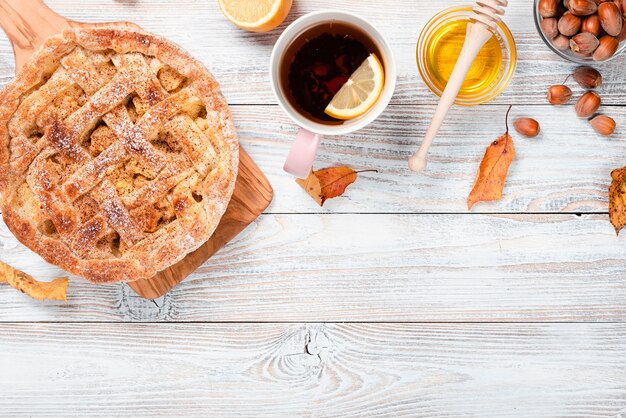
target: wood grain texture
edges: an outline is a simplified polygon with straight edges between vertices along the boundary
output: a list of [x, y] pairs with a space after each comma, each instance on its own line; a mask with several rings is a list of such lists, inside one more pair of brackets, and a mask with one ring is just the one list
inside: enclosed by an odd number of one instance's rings
[[626, 328], [624, 324], [541, 325], [361, 324], [241, 324], [233, 325], [179, 324], [46, 324], [0, 325], [0, 375], [0, 415], [44, 417], [68, 416], [320, 416], [412, 416], [444, 417], [455, 416], [496, 417], [623, 416], [626, 412]]
[[[67, 304], [35, 302], [7, 287], [0, 287], [0, 321], [379, 321], [624, 321], [626, 317], [626, 254], [625, 237], [617, 238], [605, 215], [365, 215], [263, 215], [230, 244], [154, 305], [149, 301], [138, 300], [125, 285], [108, 286], [94, 285], [79, 279], [71, 280]], [[45, 280], [61, 274], [60, 270], [32, 260], [37, 257], [20, 245], [2, 228], [2, 260]]]
[[[59, 33], [68, 26], [74, 27], [89, 26], [93, 25], [70, 20], [56, 13], [42, 0], [0, 0], [0, 26], [10, 41], [15, 56], [15, 69], [20, 70], [30, 57], [44, 42], [48, 38]], [[120, 27], [127, 27], [131, 29], [138, 29], [137, 25], [127, 22], [115, 22], [114, 25]], [[110, 22], [100, 22], [95, 25], [102, 25], [111, 26]]]
[[[55, 13], [40, 0], [21, 0], [17, 2], [5, 0], [0, 0], [0, 25], [11, 42], [11, 45], [14, 52], [16, 70], [21, 69], [24, 64], [28, 59], [44, 42], [47, 38], [60, 32], [63, 28], [72, 24], [70, 20], [64, 18]], [[24, 18], [28, 15], [28, 19]]]
[[[454, 5], [455, 1], [421, 2], [418, 7], [412, 0], [394, 2], [393, 11], [382, 11], [371, 2], [348, 2], [344, 8], [363, 15], [381, 27], [394, 47], [399, 61], [399, 85], [394, 104], [381, 118], [369, 127], [347, 137], [326, 138], [316, 166], [336, 164], [379, 168], [381, 175], [364, 177], [352, 187], [348, 198], [329, 202], [327, 209], [321, 209], [305, 197], [292, 178], [281, 171], [283, 162], [296, 131], [295, 125], [276, 107], [249, 106], [276, 102], [271, 96], [267, 71], [270, 50], [281, 29], [268, 34], [253, 34], [240, 31], [224, 19], [213, 1], [183, 1], [175, 6], [165, 1], [106, 1], [98, 3], [59, 0], [48, 2], [57, 11], [76, 20], [131, 20], [177, 41], [208, 65], [218, 78], [231, 104], [249, 104], [233, 107], [242, 142], [279, 192], [269, 213], [332, 212], [403, 213], [462, 212], [466, 210], [465, 201], [486, 144], [503, 133], [502, 106], [486, 106], [454, 109], [431, 151], [429, 171], [420, 175], [409, 173], [405, 161], [419, 145], [433, 113], [435, 100], [420, 80], [413, 57], [416, 38], [426, 19], [444, 6]], [[606, 107], [602, 110], [617, 119], [619, 128], [612, 140], [600, 139], [590, 128], [588, 123], [575, 117], [572, 107], [556, 108], [545, 105], [545, 87], [561, 80], [572, 65], [559, 61], [541, 42], [532, 23], [530, 2], [514, 2], [507, 9], [507, 20], [517, 37], [520, 50], [520, 64], [516, 78], [507, 93], [495, 103], [521, 103], [514, 108], [514, 115], [530, 115], [540, 120], [544, 133], [539, 141], [519, 141], [515, 144], [520, 151], [511, 171], [502, 202], [477, 205], [475, 212], [605, 212], [610, 170], [623, 165], [626, 112], [622, 107]], [[601, 67], [606, 81], [600, 92], [606, 104], [624, 104], [623, 93], [626, 83], [626, 57]], [[11, 47], [1, 41], [0, 49], [0, 82], [12, 77]], [[334, 5], [328, 1], [297, 1], [289, 21], [306, 12]]]
[[[214, 0], [46, 0], [55, 11], [77, 21], [131, 21], [174, 40], [202, 60], [217, 77], [233, 110], [243, 146], [266, 174], [277, 192], [275, 201], [259, 219], [173, 291], [153, 302], [141, 299], [126, 285], [98, 286], [76, 278], [71, 281], [68, 304], [39, 303], [0, 285], [0, 416], [333, 416], [618, 417], [626, 415], [626, 248], [623, 237], [616, 238], [605, 214], [569, 215], [559, 213], [605, 213], [610, 170], [624, 165], [626, 56], [600, 67], [606, 81], [600, 92], [607, 105], [602, 111], [616, 118], [620, 130], [611, 140], [600, 138], [569, 109], [545, 106], [545, 87], [563, 80], [575, 66], [554, 56], [537, 36], [531, 17], [532, 1], [511, 1], [505, 18], [518, 42], [518, 71], [509, 89], [491, 105], [474, 108], [456, 108], [433, 146], [429, 171], [419, 177], [409, 173], [405, 163], [425, 132], [437, 100], [422, 83], [415, 65], [415, 43], [428, 17], [457, 1], [396, 0], [388, 4], [381, 1], [297, 0], [286, 23], [268, 35], [241, 32], [222, 17]], [[315, 167], [343, 164], [380, 170], [380, 174], [364, 175], [341, 197], [320, 208], [280, 169], [296, 129], [275, 104], [266, 72], [271, 48], [286, 25], [305, 12], [332, 7], [358, 13], [374, 23], [389, 38], [399, 63], [398, 87], [391, 106], [375, 124], [351, 136], [325, 139]], [[503, 133], [502, 116], [508, 103], [516, 104], [512, 115], [537, 117], [544, 132], [538, 140], [515, 139], [518, 158], [514, 161], [502, 201], [477, 205], [473, 212], [504, 212], [509, 214], [466, 214], [465, 201], [486, 145]], [[0, 223], [0, 258], [44, 280], [63, 273], [21, 246]], [[13, 56], [5, 36], [0, 32], [0, 87], [13, 77]]]
[[[286, 22], [274, 31], [264, 34], [254, 34], [239, 30], [221, 15], [216, 0], [182, 0], [174, 2], [167, 0], [108, 0], [94, 1], [72, 0], [47, 0], [48, 4], [56, 11], [73, 20], [92, 22], [131, 20], [148, 30], [161, 34], [180, 44], [204, 62], [217, 76], [230, 103], [247, 104], [276, 103], [270, 88], [267, 68], [272, 47], [286, 25], [305, 13], [322, 9], [340, 9], [359, 14], [372, 22], [389, 39], [398, 61], [398, 86], [393, 104], [433, 104], [437, 101], [420, 79], [415, 60], [415, 49], [418, 36], [428, 19], [443, 8], [460, 4], [455, 0], [422, 1], [408, 0], [396, 0], [388, 7], [381, 7], [378, 1], [297, 0]], [[519, 52], [518, 70], [511, 86], [495, 103], [544, 103], [546, 86], [563, 80], [575, 65], [560, 59], [542, 42], [536, 31], [532, 16], [532, 0], [510, 2], [504, 20], [509, 25], [516, 40]], [[625, 56], [612, 63], [601, 66], [607, 84], [603, 96], [607, 103], [624, 104], [623, 92], [626, 87], [626, 79]], [[0, 32], [0, 82], [8, 81], [13, 71], [12, 55], [5, 39]]]
[[[315, 164], [316, 168], [338, 165], [348, 165], [359, 169], [370, 168], [379, 169], [379, 174], [363, 174], [343, 197], [330, 200], [321, 209], [281, 168], [297, 130], [278, 107], [254, 106], [234, 106], [233, 110], [241, 141], [278, 192], [267, 213], [449, 213], [454, 212], [467, 213], [466, 199], [471, 189], [481, 160], [488, 145], [505, 132], [504, 116], [508, 107], [490, 105], [472, 108], [453, 108], [447, 121], [429, 153], [429, 166], [424, 173], [409, 172], [407, 161], [426, 131], [435, 106], [392, 106], [372, 125], [352, 135], [324, 138]], [[513, 108], [510, 120], [523, 116], [535, 117], [541, 124], [543, 133], [536, 139], [526, 139], [512, 130], [517, 155], [509, 171], [502, 200], [478, 204], [471, 210], [475, 213], [560, 212], [583, 213], [608, 211], [608, 187], [611, 181], [610, 171], [626, 165], [626, 139], [622, 126], [626, 126], [626, 107], [606, 107], [602, 110], [615, 118], [620, 126], [612, 138], [599, 137], [585, 120], [578, 119], [572, 107], [525, 105]]]

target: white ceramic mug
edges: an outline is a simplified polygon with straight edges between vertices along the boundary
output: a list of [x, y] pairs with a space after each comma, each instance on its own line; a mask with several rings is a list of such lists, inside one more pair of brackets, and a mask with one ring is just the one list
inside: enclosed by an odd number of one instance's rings
[[[394, 92], [397, 77], [395, 59], [392, 51], [384, 36], [367, 21], [351, 13], [331, 10], [326, 10], [307, 14], [299, 18], [286, 28], [275, 45], [270, 59], [270, 73], [272, 89], [280, 106], [294, 122], [301, 127], [289, 153], [284, 166], [285, 171], [297, 177], [304, 178], [309, 175], [319, 145], [324, 135], [342, 135], [354, 132], [364, 127], [373, 121], [382, 113], [389, 103]], [[360, 117], [335, 125], [329, 125], [317, 122], [307, 117], [294, 108], [286, 96], [281, 78], [286, 75], [281, 73], [281, 66], [283, 58], [289, 47], [302, 33], [314, 27], [329, 23], [341, 23], [357, 27], [368, 35], [382, 55], [381, 60], [385, 70], [385, 85], [378, 100], [370, 110]]]

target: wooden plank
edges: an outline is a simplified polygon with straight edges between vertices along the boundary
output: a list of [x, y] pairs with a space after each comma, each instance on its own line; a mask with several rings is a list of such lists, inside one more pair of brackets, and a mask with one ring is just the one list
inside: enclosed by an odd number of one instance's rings
[[[275, 102], [270, 89], [267, 70], [271, 48], [286, 25], [307, 12], [337, 8], [359, 14], [371, 21], [388, 37], [398, 60], [399, 83], [393, 102], [397, 104], [433, 104], [436, 100], [421, 80], [415, 62], [415, 46], [420, 32], [429, 18], [444, 8], [460, 4], [453, 0], [426, 1], [422, 0], [395, 0], [392, 7], [380, 7], [380, 3], [375, 1], [338, 3], [334, 0], [298, 0], [287, 21], [276, 30], [265, 34], [253, 34], [239, 30], [221, 15], [216, 1], [201, 1], [189, 0], [173, 2], [165, 0], [142, 1], [124, 0], [81, 1], [75, 0], [47, 0], [48, 4], [58, 12], [74, 20], [94, 22], [132, 20], [148, 30], [164, 35], [180, 44], [204, 62], [217, 76], [230, 103], [266, 104]], [[518, 71], [512, 84], [506, 93], [497, 99], [496, 103], [545, 103], [546, 86], [562, 81], [575, 65], [560, 59], [545, 46], [536, 31], [532, 16], [532, 1], [510, 2], [505, 19], [516, 39], [519, 51]], [[601, 66], [606, 82], [602, 90], [605, 103], [624, 104], [623, 93], [626, 87], [626, 68], [622, 59]], [[12, 55], [4, 34], [0, 33], [0, 83], [7, 83], [13, 71]]]
[[[364, 174], [348, 190], [346, 196], [328, 201], [322, 209], [281, 169], [297, 130], [278, 107], [254, 106], [234, 106], [233, 110], [241, 141], [278, 191], [268, 213], [337, 213], [434, 213], [467, 212], [466, 200], [475, 178], [478, 167], [487, 146], [505, 131], [504, 122], [505, 106], [489, 106], [453, 109], [429, 153], [429, 166], [425, 172], [417, 174], [408, 170], [407, 161], [423, 137], [434, 112], [434, 106], [392, 106], [370, 127], [351, 135], [324, 138], [315, 168], [346, 164], [360, 169], [373, 167], [381, 172]], [[527, 139], [513, 132], [517, 156], [510, 169], [502, 201], [476, 204], [472, 212], [568, 212], [583, 213], [608, 211], [608, 187], [611, 181], [610, 172], [626, 164], [626, 144], [622, 126], [626, 121], [626, 107], [607, 107], [602, 110], [613, 116], [621, 126], [612, 138], [599, 137], [585, 121], [577, 118], [572, 107], [524, 106], [513, 107], [511, 121], [520, 116], [534, 117], [541, 123], [543, 132], [537, 139]]]
[[421, 416], [438, 417], [463, 416], [490, 417], [622, 416], [626, 411], [626, 324], [459, 325], [445, 324], [308, 324], [247, 324], [225, 325], [189, 324], [0, 324], [0, 374], [0, 415], [49, 417], [64, 416]]
[[[465, 199], [473, 181], [477, 165], [487, 143], [502, 133], [501, 106], [455, 109], [432, 150], [432, 164], [426, 175], [415, 175], [406, 170], [406, 159], [416, 148], [434, 111], [432, 97], [413, 84], [408, 90], [411, 100], [400, 99], [396, 103], [419, 103], [414, 105], [393, 106], [371, 127], [346, 137], [326, 139], [321, 151], [317, 167], [340, 163], [381, 169], [381, 175], [365, 176], [350, 189], [349, 197], [328, 203], [329, 210], [345, 212], [392, 212], [397, 213], [426, 212], [465, 212]], [[474, 211], [481, 212], [605, 212], [610, 170], [623, 165], [624, 148], [621, 141], [598, 140], [586, 122], [576, 118], [570, 107], [560, 109], [543, 106], [517, 106], [515, 112], [540, 118], [545, 134], [541, 141], [517, 143], [518, 155], [501, 202], [476, 206]], [[224, 20], [213, 2], [183, 2], [174, 10], [164, 2], [143, 2], [140, 8], [133, 2], [87, 3], [63, 0], [49, 2], [58, 11], [78, 20], [110, 20], [133, 19], [145, 26], [160, 29], [208, 62], [217, 62], [214, 70], [223, 83], [224, 90], [232, 103], [273, 103], [273, 99], [256, 100], [268, 90], [266, 69], [270, 48], [279, 32], [263, 35], [243, 33]], [[304, 196], [301, 189], [280, 169], [295, 132], [295, 125], [276, 107], [234, 106], [243, 145], [250, 144], [251, 151], [280, 193], [270, 213], [325, 212]], [[369, 4], [353, 5], [355, 11], [383, 24], [395, 43], [414, 42], [407, 29], [414, 26], [417, 32], [425, 19], [437, 9], [453, 3], [445, 1], [408, 6], [401, 2], [393, 6], [408, 12], [381, 15]], [[531, 100], [517, 99], [526, 95], [514, 89], [536, 89], [543, 91], [551, 78], [561, 78], [558, 64], [538, 53], [539, 46], [520, 41], [520, 48], [527, 48], [527, 64], [543, 69], [525, 70], [522, 64], [510, 96], [506, 101], [544, 103], [543, 93]], [[626, 66], [610, 65], [603, 69], [607, 81], [601, 91], [607, 102], [622, 104]], [[511, 3], [507, 18], [516, 32], [536, 37], [532, 25], [522, 24], [528, 17], [530, 6]], [[9, 79], [12, 65], [8, 44], [1, 44], [0, 81]], [[301, 1], [291, 18], [313, 9], [330, 5]], [[400, 73], [418, 77], [410, 56], [401, 60]], [[194, 42], [194, 31], [204, 32], [212, 28], [215, 32], [211, 42]], [[623, 125], [626, 121], [624, 109], [604, 108]], [[193, 31], [182, 33], [177, 26], [164, 21], [173, 18], [186, 23]], [[541, 74], [541, 88], [522, 74]], [[197, 39], [208, 39], [208, 34], [198, 33]], [[613, 139], [623, 139], [621, 128]], [[576, 175], [570, 172], [576, 166]]]
[[[155, 304], [137, 297], [124, 285], [106, 286], [91, 284], [79, 279], [70, 280], [68, 304], [34, 301], [7, 286], [0, 286], [0, 321], [306, 321], [626, 321], [626, 237], [617, 238], [605, 215], [334, 215], [264, 215], [203, 266]], [[49, 266], [16, 242], [3, 227], [0, 237], [0, 251], [3, 260], [41, 279], [49, 279], [62, 273]]]

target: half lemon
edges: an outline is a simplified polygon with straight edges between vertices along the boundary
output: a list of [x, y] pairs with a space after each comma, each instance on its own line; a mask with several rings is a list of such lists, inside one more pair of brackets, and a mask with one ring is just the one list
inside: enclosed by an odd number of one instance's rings
[[267, 32], [279, 26], [286, 18], [292, 6], [292, 0], [219, 0], [220, 7], [224, 15], [233, 23], [243, 29], [255, 32]]
[[353, 119], [362, 115], [372, 108], [377, 101], [384, 87], [385, 79], [383, 66], [375, 54], [371, 54], [354, 72], [347, 81], [335, 95], [325, 110], [325, 113], [336, 119], [345, 120]]

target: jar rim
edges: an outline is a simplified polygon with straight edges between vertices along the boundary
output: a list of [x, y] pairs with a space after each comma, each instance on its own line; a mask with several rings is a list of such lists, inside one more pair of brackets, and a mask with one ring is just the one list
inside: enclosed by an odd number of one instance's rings
[[[503, 75], [489, 88], [480, 94], [469, 98], [457, 97], [455, 101], [456, 105], [470, 106], [482, 104], [489, 102], [497, 97], [508, 87], [514, 76], [517, 65], [517, 50], [514, 38], [509, 28], [504, 22], [500, 21], [495, 34], [498, 38], [503, 51], [503, 64], [507, 67], [502, 71]], [[443, 92], [435, 86], [426, 69], [425, 50], [430, 38], [434, 31], [443, 24], [456, 20], [469, 20], [473, 12], [472, 5], [462, 5], [454, 6], [444, 9], [431, 18], [424, 27], [419, 36], [416, 49], [416, 57], [418, 70], [424, 82], [431, 92], [440, 98]]]

